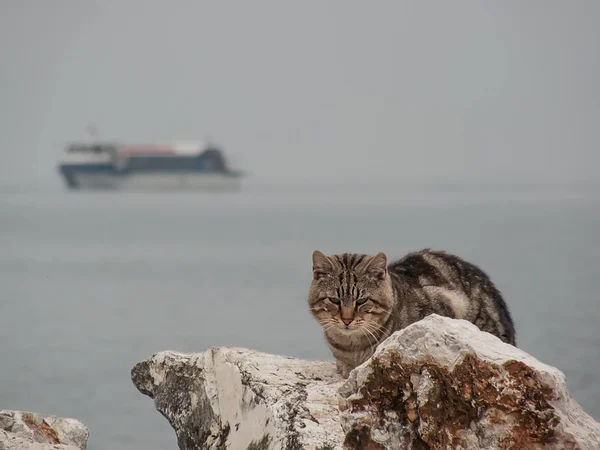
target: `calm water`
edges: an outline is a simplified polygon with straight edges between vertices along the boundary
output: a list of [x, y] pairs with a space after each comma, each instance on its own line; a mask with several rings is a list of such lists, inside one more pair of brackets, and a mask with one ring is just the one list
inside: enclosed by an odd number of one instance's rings
[[384, 250], [391, 258], [425, 246], [449, 249], [484, 267], [504, 293], [516, 321], [518, 345], [541, 360], [565, 371], [572, 394], [589, 413], [600, 420], [600, 316], [597, 280], [600, 273], [600, 195], [595, 190], [466, 189], [450, 186], [421, 191], [403, 186], [321, 186], [308, 189], [301, 186], [253, 184], [240, 194], [212, 195], [193, 194], [171, 195], [68, 194], [59, 189], [0, 192], [0, 408], [30, 410], [79, 418], [90, 427], [90, 449], [176, 449], [175, 433], [155, 409], [151, 400], [137, 392], [130, 380], [131, 365], [159, 350], [201, 351], [210, 345], [235, 345], [305, 358], [331, 359], [317, 326], [309, 316], [305, 302], [313, 250], [374, 252]]

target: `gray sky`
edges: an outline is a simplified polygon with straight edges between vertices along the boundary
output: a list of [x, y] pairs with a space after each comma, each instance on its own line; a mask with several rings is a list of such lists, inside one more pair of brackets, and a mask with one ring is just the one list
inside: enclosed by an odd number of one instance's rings
[[55, 160], [66, 140], [82, 138], [87, 124], [93, 120], [104, 137], [143, 142], [210, 137], [222, 144], [240, 166], [258, 177], [374, 177], [434, 180], [596, 180], [600, 134], [600, 2], [596, 0], [558, 1], [379, 1], [318, 0], [290, 2], [260, 0], [227, 2], [183, 1], [0, 0], [0, 182], [57, 182]]

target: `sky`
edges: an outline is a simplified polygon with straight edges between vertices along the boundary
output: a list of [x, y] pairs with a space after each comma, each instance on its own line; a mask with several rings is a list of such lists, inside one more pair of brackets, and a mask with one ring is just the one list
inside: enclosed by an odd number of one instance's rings
[[84, 137], [87, 124], [95, 123], [101, 137], [134, 143], [209, 138], [222, 146], [233, 161], [255, 179], [280, 178], [502, 182], [597, 181], [600, 140], [600, 2], [594, 0], [473, 1], [327, 0], [282, 1], [117, 0], [0, 0], [0, 183], [57, 183], [56, 160], [67, 141]]

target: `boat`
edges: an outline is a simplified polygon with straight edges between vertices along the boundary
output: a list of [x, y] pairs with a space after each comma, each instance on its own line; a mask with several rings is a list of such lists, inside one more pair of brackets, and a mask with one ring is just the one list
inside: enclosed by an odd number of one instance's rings
[[177, 142], [166, 144], [146, 144], [138, 145], [93, 140], [86, 142], [70, 142], [65, 147], [58, 169], [67, 187], [72, 190], [92, 189], [111, 190], [239, 190], [243, 175], [241, 171], [232, 169], [225, 157], [224, 152], [219, 146], [198, 142]]

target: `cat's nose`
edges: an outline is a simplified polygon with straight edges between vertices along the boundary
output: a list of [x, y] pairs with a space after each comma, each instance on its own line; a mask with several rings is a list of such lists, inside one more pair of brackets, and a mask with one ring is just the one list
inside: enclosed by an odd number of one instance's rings
[[342, 318], [342, 322], [347, 326], [353, 321], [353, 318], [348, 318], [350, 319], [344, 318]]

